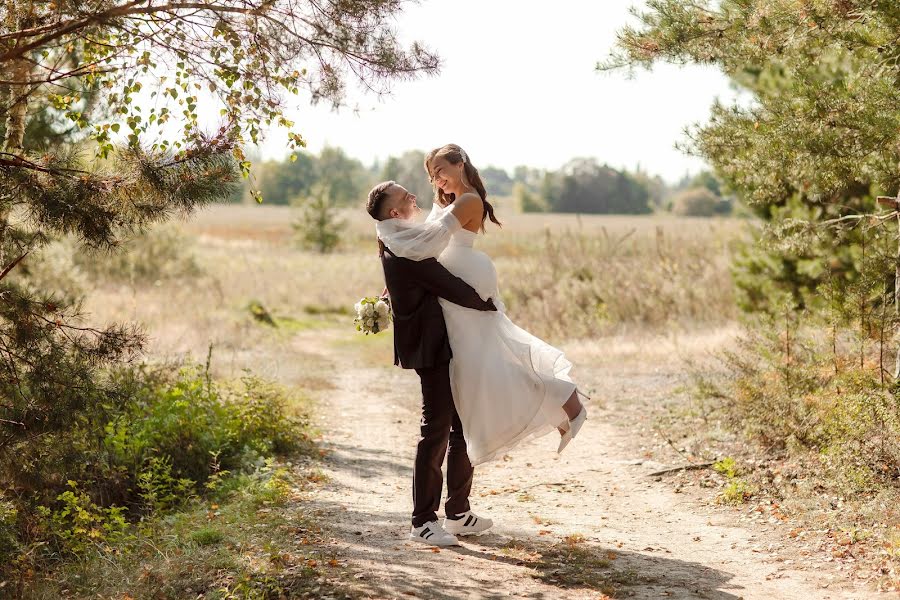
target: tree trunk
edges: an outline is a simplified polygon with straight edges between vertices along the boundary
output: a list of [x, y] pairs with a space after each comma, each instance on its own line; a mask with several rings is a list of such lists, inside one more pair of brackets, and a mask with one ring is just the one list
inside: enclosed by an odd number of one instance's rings
[[6, 136], [4, 142], [4, 147], [7, 152], [20, 153], [23, 149], [28, 103], [28, 99], [32, 90], [28, 82], [31, 76], [31, 64], [24, 60], [15, 60], [10, 71], [12, 81], [23, 83], [16, 85], [11, 85], [8, 94], [8, 114], [6, 126]]
[[[898, 247], [895, 265], [895, 288], [894, 292], [895, 310], [895, 314], [900, 318], [900, 213], [898, 213]], [[895, 379], [900, 378], [900, 343], [898, 343], [898, 348], [894, 371], [893, 375]], [[900, 336], [900, 332], [895, 332], [895, 339]], [[900, 193], [898, 193], [897, 201], [900, 203]]]

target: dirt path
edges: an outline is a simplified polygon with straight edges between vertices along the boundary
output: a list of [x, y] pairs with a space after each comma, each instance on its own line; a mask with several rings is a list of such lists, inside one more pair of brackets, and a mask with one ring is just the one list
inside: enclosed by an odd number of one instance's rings
[[[802, 566], [772, 549], [784, 541], [769, 531], [738, 526], [737, 510], [706, 506], [697, 495], [676, 492], [670, 484], [648, 476], [661, 465], [643, 459], [634, 433], [611, 423], [616, 404], [636, 395], [664, 395], [676, 384], [670, 374], [599, 366], [579, 369], [577, 376], [596, 394], [587, 425], [560, 458], [555, 455], [556, 438], [548, 436], [517, 448], [509, 457], [477, 468], [472, 504], [475, 511], [495, 519], [493, 534], [463, 540], [463, 547], [436, 552], [405, 540], [411, 506], [411, 469], [418, 430], [418, 380], [413, 372], [370, 366], [362, 365], [336, 370], [322, 425], [330, 455], [324, 466], [330, 480], [311, 501], [329, 522], [338, 550], [355, 576], [351, 586], [371, 598], [604, 598], [604, 592], [615, 597], [651, 598], [770, 599], [824, 599], [886, 597], [849, 587], [838, 573]], [[337, 350], [316, 345], [333, 364], [347, 364]], [[602, 407], [598, 396], [617, 396]]]

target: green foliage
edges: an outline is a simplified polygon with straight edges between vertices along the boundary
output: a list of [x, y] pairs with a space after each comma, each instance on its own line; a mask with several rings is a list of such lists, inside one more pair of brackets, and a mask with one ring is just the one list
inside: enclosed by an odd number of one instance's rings
[[202, 270], [193, 255], [190, 238], [174, 226], [160, 226], [151, 229], [125, 242], [115, 251], [98, 251], [75, 247], [73, 255], [74, 267], [95, 281], [127, 282], [133, 284], [151, 285], [161, 280], [179, 278], [192, 278], [200, 275]]
[[683, 191], [677, 194], [672, 201], [672, 212], [678, 215], [683, 216], [710, 217], [721, 213], [722, 200], [715, 194], [706, 187], [694, 187]]
[[[383, 181], [393, 180], [399, 183], [416, 196], [420, 206], [429, 207], [433, 204], [434, 191], [424, 167], [425, 152], [413, 150], [405, 152], [399, 156], [388, 158], [380, 170], [378, 180]], [[488, 187], [488, 193], [494, 194], [492, 188]]]
[[47, 527], [49, 536], [55, 541], [58, 551], [65, 553], [82, 554], [101, 543], [113, 543], [121, 539], [126, 534], [127, 522], [124, 515], [125, 509], [117, 506], [102, 507], [95, 504], [87, 492], [79, 488], [77, 482], [70, 480], [67, 483], [69, 489], [57, 496], [58, 508], [52, 511], [42, 506], [38, 506], [38, 514], [43, 517], [43, 525]]
[[593, 159], [572, 159], [559, 173], [546, 173], [541, 186], [541, 195], [552, 212], [577, 213], [597, 213], [642, 214], [651, 212], [649, 191], [627, 173], [618, 171], [607, 166], [601, 166]]
[[[190, 366], [182, 369], [177, 377], [164, 386], [152, 385], [139, 388], [127, 412], [114, 428], [113, 456], [135, 472], [149, 473], [149, 483], [163, 482], [165, 488], [176, 489], [184, 478], [201, 485], [219, 469], [234, 470], [249, 460], [294, 450], [301, 444], [302, 422], [286, 415], [286, 398], [282, 389], [251, 376], [244, 377], [239, 383], [225, 386], [215, 385], [201, 368]], [[127, 442], [123, 447], [117, 442], [127, 438]], [[163, 457], [154, 462], [153, 457]]]
[[274, 327], [278, 327], [278, 325], [267, 308], [258, 300], [254, 300], [249, 301], [248, 309], [253, 318], [259, 322]]
[[172, 459], [170, 455], [165, 454], [161, 456], [151, 456], [147, 459], [146, 464], [137, 475], [137, 482], [138, 494], [148, 512], [165, 512], [176, 508], [195, 497], [195, 481], [185, 477], [177, 478], [172, 475]]
[[[846, 492], [871, 491], [874, 487], [895, 481], [900, 475], [900, 388], [877, 374], [883, 367], [883, 349], [878, 340], [855, 339], [835, 330], [833, 339], [822, 339], [818, 332], [821, 323], [810, 315], [808, 323], [801, 324], [789, 310], [783, 320], [767, 319], [768, 324], [756, 327], [742, 339], [739, 348], [722, 356], [729, 376], [717, 385], [707, 380], [695, 391], [722, 409], [728, 424], [766, 447], [797, 453], [814, 453], [825, 467], [818, 477], [833, 481]], [[730, 466], [724, 462], [716, 468], [727, 475]]]
[[14, 502], [5, 498], [2, 492], [0, 492], [0, 557], [7, 559], [18, 554], [20, 547], [17, 525], [18, 519], [18, 511]]
[[714, 464], [713, 469], [725, 477], [727, 481], [724, 487], [717, 497], [717, 502], [727, 504], [738, 505], [744, 503], [752, 497], [756, 492], [754, 487], [742, 479], [738, 479], [739, 469], [735, 460], [731, 457], [725, 457]]
[[512, 194], [514, 181], [504, 169], [490, 166], [486, 166], [478, 171], [486, 188], [492, 196], [508, 196]]
[[23, 440], [11, 448], [11, 454], [2, 458], [3, 476], [10, 489], [9, 499], [0, 503], [0, 547], [9, 554], [0, 555], [0, 565], [26, 545], [52, 539], [56, 552], [81, 554], [95, 545], [117, 539], [126, 531], [127, 517], [170, 512], [204, 494], [221, 494], [229, 477], [245, 472], [258, 473], [260, 502], [276, 500], [286, 494], [283, 478], [266, 458], [309, 447], [306, 421], [289, 413], [284, 389], [248, 375], [235, 383], [218, 384], [211, 380], [208, 369], [190, 365], [171, 375], [169, 368], [125, 367], [110, 375], [116, 389], [128, 392], [115, 403], [92, 404], [69, 421], [68, 428], [36, 440]]
[[755, 101], [737, 106], [714, 105], [711, 121], [693, 134], [694, 147], [713, 164], [717, 175], [749, 202], [775, 204], [798, 192], [814, 202], [832, 203], [836, 197], [847, 196], [859, 184], [894, 191], [900, 188], [900, 147], [895, 143], [900, 126], [900, 91], [896, 84], [900, 53], [895, 42], [900, 18], [900, 6], [892, 2], [823, 2], [799, 3], [782, 0], [727, 0], [716, 3], [705, 1], [686, 4], [677, 0], [650, 0], [645, 10], [637, 10], [640, 26], [624, 28], [619, 35], [619, 50], [605, 66], [649, 66], [658, 61], [716, 65], [753, 96]]
[[512, 193], [513, 197], [517, 203], [521, 211], [525, 213], [542, 212], [546, 212], [548, 208], [539, 196], [522, 183], [518, 182], [513, 186]]
[[715, 174], [707, 170], [708, 171], [703, 171], [692, 178], [690, 182], [690, 187], [701, 187], [705, 188], [718, 197], [722, 197], [722, 186]]
[[716, 501], [724, 504], [739, 505], [748, 501], [756, 492], [753, 486], [742, 480], [738, 479], [733, 479], [726, 484]]
[[[729, 380], [711, 395], [719, 400], [730, 424], [770, 448], [777, 448], [796, 456], [814, 455], [819, 463], [813, 484], [851, 493], [895, 485], [900, 475], [900, 400], [885, 364], [897, 351], [888, 346], [898, 327], [894, 277], [898, 239], [896, 210], [879, 213], [873, 198], [880, 193], [895, 194], [900, 186], [900, 49], [896, 42], [900, 21], [900, 4], [893, 2], [794, 2], [786, 0], [731, 0], [684, 3], [677, 0], [649, 0], [646, 9], [635, 11], [641, 24], [621, 30], [618, 51], [605, 66], [649, 66], [658, 61], [712, 65], [721, 69], [752, 100], [729, 106], [714, 104], [709, 122], [692, 130], [690, 149], [708, 160], [720, 180], [768, 224], [755, 244], [744, 247], [734, 267], [741, 307], [767, 315], [754, 324], [740, 348], [724, 357]], [[736, 483], [725, 491], [726, 499], [743, 497], [748, 491]]]
[[299, 218], [292, 224], [298, 241], [304, 247], [312, 249], [322, 254], [328, 253], [334, 250], [340, 241], [340, 233], [346, 223], [337, 217], [337, 208], [332, 198], [330, 188], [324, 187], [317, 187], [308, 198], [295, 200], [294, 205], [299, 207]]
[[296, 154], [290, 159], [280, 162], [271, 161], [263, 164], [259, 178], [260, 190], [266, 202], [274, 204], [289, 204], [297, 198], [306, 198], [315, 194], [318, 188], [328, 188], [333, 204], [344, 207], [358, 205], [368, 190], [375, 182], [375, 175], [365, 168], [359, 160], [348, 157], [342, 149], [333, 147], [324, 147], [318, 156], [303, 152]]
[[732, 479], [736, 477], [738, 473], [738, 468], [735, 460], [731, 457], [726, 457], [714, 463], [713, 468], [715, 471], [723, 475], [729, 479]]
[[[796, 243], [789, 251], [764, 246], [746, 249], [738, 268], [739, 285], [746, 293], [744, 308], [767, 311], [769, 291], [789, 292], [800, 307], [826, 283], [842, 293], [844, 280], [854, 280], [855, 256], [862, 253], [862, 229], [857, 221], [822, 224], [875, 211], [873, 196], [879, 192], [895, 193], [900, 186], [900, 144], [896, 143], [900, 124], [900, 63], [895, 39], [900, 16], [900, 5], [888, 2], [826, 2], [798, 3], [781, 0], [765, 0], [682, 3], [677, 0], [650, 0], [645, 10], [636, 11], [641, 25], [621, 30], [618, 50], [602, 68], [648, 66], [658, 61], [715, 65], [754, 100], [731, 106], [714, 104], [710, 121], [692, 131], [690, 149], [710, 161], [718, 178], [778, 231], [800, 219], [820, 228], [815, 236], [805, 236], [806, 247]], [[892, 285], [890, 268], [877, 286]]]
[[317, 181], [316, 164], [316, 156], [306, 152], [297, 152], [292, 160], [278, 162], [272, 161], [264, 163], [261, 167], [258, 179], [261, 193], [266, 203], [275, 204], [288, 204], [295, 197], [308, 195]]

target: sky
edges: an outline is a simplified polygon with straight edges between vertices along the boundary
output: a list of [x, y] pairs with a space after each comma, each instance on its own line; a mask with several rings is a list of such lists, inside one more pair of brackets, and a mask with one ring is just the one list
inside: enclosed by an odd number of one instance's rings
[[[597, 62], [606, 58], [614, 44], [616, 30], [633, 18], [627, 11], [640, 0], [555, 0], [551, 2], [500, 0], [424, 0], [418, 5], [410, 4], [394, 23], [402, 41], [421, 41], [442, 56], [442, 67], [439, 75], [393, 84], [391, 94], [382, 98], [360, 92], [349, 98], [360, 110], [333, 111], [329, 106], [300, 105], [288, 112], [307, 141], [309, 151], [317, 152], [325, 145], [337, 146], [367, 164], [413, 149], [426, 150], [451, 142], [461, 144], [477, 167], [492, 165], [511, 170], [518, 165], [556, 170], [573, 157], [593, 157], [616, 168], [640, 169], [674, 182], [688, 172], [703, 170], [705, 163], [674, 148], [675, 141], [684, 140], [684, 127], [706, 121], [715, 97], [729, 102], [736, 96], [725, 76], [715, 69], [661, 65], [650, 71], [601, 73], [594, 70]], [[263, 159], [286, 157], [283, 133], [271, 132], [260, 148]]]

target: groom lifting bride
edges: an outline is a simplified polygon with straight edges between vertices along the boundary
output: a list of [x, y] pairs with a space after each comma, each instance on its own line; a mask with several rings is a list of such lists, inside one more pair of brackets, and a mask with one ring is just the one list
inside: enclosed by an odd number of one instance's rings
[[[415, 196], [391, 180], [372, 188], [365, 209], [376, 221], [379, 249], [394, 320], [395, 365], [415, 370], [420, 377], [423, 396], [421, 430], [414, 466], [412, 540], [438, 546], [459, 545], [456, 536], [485, 533], [494, 523], [472, 513], [468, 502], [474, 466], [500, 456], [523, 441], [557, 430], [560, 434], [559, 453], [574, 438], [586, 419], [586, 410], [568, 373], [572, 366], [563, 353], [513, 324], [506, 316], [499, 295], [496, 271], [490, 257], [472, 247], [479, 231], [484, 232], [487, 219], [500, 226], [476, 168], [461, 147], [451, 144], [428, 153], [424, 166], [436, 191], [434, 207], [425, 224], [412, 221], [419, 211]], [[440, 468], [447, 454], [447, 496], [443, 528], [437, 518], [443, 483]]]

